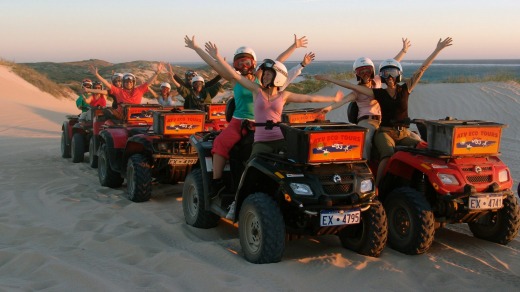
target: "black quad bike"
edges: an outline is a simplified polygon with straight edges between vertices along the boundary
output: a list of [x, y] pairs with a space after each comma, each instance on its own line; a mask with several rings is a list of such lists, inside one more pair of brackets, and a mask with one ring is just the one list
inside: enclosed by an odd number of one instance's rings
[[185, 180], [186, 175], [191, 171], [192, 167], [198, 160], [198, 156], [195, 150], [189, 142], [189, 137], [193, 134], [204, 130], [205, 113], [197, 110], [179, 110], [175, 109], [170, 111], [153, 111], [153, 129], [146, 132], [134, 135], [128, 138], [123, 154], [123, 159], [126, 159], [126, 171], [125, 175], [127, 179], [128, 197], [132, 202], [143, 202], [150, 200], [152, 189], [152, 180], [166, 184], [174, 184]]
[[505, 245], [515, 238], [520, 227], [520, 211], [518, 199], [512, 190], [513, 182], [509, 168], [499, 157], [499, 148], [502, 129], [504, 125], [491, 122], [475, 120], [459, 120], [447, 118], [442, 120], [414, 120], [423, 138], [428, 143], [420, 143], [424, 147], [412, 148], [398, 146], [394, 155], [390, 157], [379, 186], [379, 198], [383, 202], [388, 218], [388, 242], [390, 247], [406, 254], [420, 254], [426, 252], [433, 242], [435, 229], [454, 223], [466, 223], [475, 237]]
[[199, 154], [199, 160], [185, 180], [183, 192], [183, 210], [187, 224], [200, 228], [211, 228], [217, 225], [221, 217], [226, 217], [229, 207], [234, 201], [236, 207], [234, 221], [239, 221], [239, 237], [244, 256], [251, 263], [268, 263], [281, 261], [285, 246], [285, 239], [294, 235], [312, 235], [337, 234], [343, 246], [364, 255], [376, 257], [380, 255], [386, 243], [387, 235], [387, 224], [385, 212], [382, 205], [376, 198], [372, 173], [362, 157], [365, 129], [351, 124], [330, 123], [279, 124], [289, 145], [287, 154], [262, 153], [248, 160], [251, 150], [252, 140], [251, 133], [242, 139], [231, 152], [229, 166], [224, 170], [225, 189], [214, 197], [210, 197], [210, 186], [212, 175], [212, 147], [216, 133], [198, 133], [192, 136], [190, 141]]

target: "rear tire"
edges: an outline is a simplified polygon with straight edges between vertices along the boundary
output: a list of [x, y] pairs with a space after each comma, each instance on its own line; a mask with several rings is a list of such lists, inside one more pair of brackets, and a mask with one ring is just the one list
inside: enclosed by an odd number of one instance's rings
[[71, 153], [70, 145], [67, 145], [65, 131], [66, 130], [62, 131], [61, 140], [61, 157], [64, 158], [70, 158], [71, 156], [70, 151]]
[[110, 164], [108, 157], [108, 149], [105, 143], [100, 144], [100, 152], [98, 158], [98, 176], [100, 184], [107, 187], [113, 188], [117, 188], [121, 186], [124, 180], [119, 173], [115, 172], [111, 169]]
[[128, 197], [130, 201], [137, 202], [144, 202], [150, 200], [152, 188], [151, 177], [150, 165], [147, 159], [144, 155], [140, 154], [133, 154], [129, 159], [127, 163], [127, 179]]
[[84, 161], [85, 145], [85, 138], [83, 134], [79, 133], [75, 133], [72, 138], [71, 145], [72, 162], [75, 163], [79, 163]]
[[285, 246], [285, 224], [283, 216], [277, 203], [270, 197], [266, 194], [261, 192], [252, 194], [245, 199], [240, 210], [239, 221], [239, 231], [240, 243], [245, 257], [247, 261], [258, 264], [279, 262], [281, 260]]
[[361, 214], [361, 222], [362, 223], [348, 226], [340, 231], [338, 235], [343, 247], [352, 250], [361, 254], [373, 257], [379, 257], [385, 246], [387, 241], [388, 227], [386, 214], [381, 202], [375, 201], [373, 205], [366, 211]]
[[402, 187], [392, 191], [387, 198], [384, 203], [388, 221], [388, 243], [390, 247], [403, 253], [412, 255], [421, 254], [427, 251], [430, 247], [434, 238], [435, 229], [434, 225], [435, 221], [433, 213], [427, 201], [421, 193], [409, 187]]
[[514, 239], [518, 233], [520, 226], [520, 210], [517, 197], [512, 192], [503, 200], [503, 208], [498, 210], [495, 212], [491, 212], [481, 217], [475, 222], [468, 223], [469, 228], [475, 237], [497, 243], [505, 245]]
[[95, 148], [94, 141], [95, 137], [93, 135], [89, 140], [89, 164], [91, 167], [92, 168], [97, 168], [98, 166], [98, 162], [97, 149]]
[[183, 198], [182, 203], [184, 216], [187, 224], [199, 228], [203, 228], [205, 229], [212, 228], [218, 225], [220, 217], [213, 213], [205, 209], [205, 201], [206, 197], [204, 193], [201, 169], [197, 168], [191, 171], [186, 177], [183, 188]]

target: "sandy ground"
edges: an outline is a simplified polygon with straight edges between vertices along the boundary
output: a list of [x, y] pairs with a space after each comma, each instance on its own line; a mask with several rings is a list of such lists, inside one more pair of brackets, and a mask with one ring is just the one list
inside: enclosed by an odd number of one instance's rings
[[[152, 200], [145, 203], [132, 203], [124, 197], [126, 184], [118, 190], [99, 186], [96, 170], [89, 167], [87, 163], [74, 164], [60, 157], [60, 143], [61, 125], [66, 115], [78, 113], [72, 100], [58, 100], [39, 91], [0, 65], [0, 100], [2, 105], [0, 123], [0, 291], [241, 291], [331, 291], [380, 290], [399, 291], [427, 290], [516, 291], [520, 285], [520, 242], [518, 237], [506, 247], [473, 238], [466, 225], [453, 225], [437, 232], [433, 245], [427, 253], [419, 256], [406, 256], [387, 247], [380, 258], [366, 257], [342, 248], [336, 236], [313, 237], [288, 242], [283, 259], [280, 263], [261, 265], [250, 264], [242, 258], [237, 227], [223, 222], [216, 228], [208, 230], [196, 229], [185, 223], [182, 211], [182, 185], [154, 185]], [[410, 99], [410, 113], [411, 117], [434, 118], [452, 116], [461, 119], [482, 119], [509, 124], [503, 135], [501, 148], [503, 160], [509, 165], [516, 182], [520, 177], [519, 131], [520, 85], [513, 83], [483, 83], [479, 84], [431, 84], [418, 86]], [[345, 120], [344, 107], [330, 113], [328, 119]], [[326, 88], [323, 92], [332, 92], [338, 88]]]

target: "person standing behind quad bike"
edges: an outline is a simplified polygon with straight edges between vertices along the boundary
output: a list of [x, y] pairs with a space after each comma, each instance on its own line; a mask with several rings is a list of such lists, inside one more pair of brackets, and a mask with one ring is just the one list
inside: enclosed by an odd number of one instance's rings
[[[90, 120], [92, 119], [91, 114], [92, 108], [97, 107], [102, 107], [102, 108], [106, 107], [106, 99], [105, 95], [96, 93], [92, 93], [89, 97], [82, 96], [85, 103], [89, 104], [90, 107], [83, 117], [84, 118], [80, 117], [80, 120], [92, 121]], [[91, 88], [101, 90], [102, 86], [101, 82], [97, 81], [93, 81], [93, 87]]]
[[[180, 78], [177, 74], [173, 73], [173, 77], [177, 83], [178, 83], [186, 87], [190, 87], [192, 78], [199, 75], [198, 73], [192, 70], [187, 70], [185, 73], [185, 79]], [[219, 74], [212, 79], [206, 82], [205, 85], [207, 87], [211, 87], [221, 80], [222, 78]]]
[[388, 88], [371, 89], [364, 86], [332, 79], [328, 76], [316, 75], [316, 79], [332, 82], [336, 84], [372, 97], [378, 101], [381, 107], [382, 115], [381, 125], [375, 135], [374, 141], [380, 156], [380, 162], [378, 168], [376, 180], [376, 188], [378, 185], [389, 158], [393, 155], [395, 146], [399, 145], [415, 147], [422, 141], [413, 136], [409, 130], [406, 121], [409, 120], [408, 111], [408, 102], [410, 94], [421, 78], [424, 73], [442, 49], [452, 45], [452, 38], [449, 37], [444, 40], [440, 39], [433, 53], [426, 59], [418, 70], [408, 79], [401, 83], [403, 70], [401, 64], [393, 59], [384, 60], [380, 65], [379, 72], [382, 82], [386, 84]]
[[[234, 95], [235, 109], [232, 117], [227, 127], [215, 138], [212, 149], [213, 159], [213, 178], [210, 187], [210, 196], [215, 197], [224, 189], [225, 185], [222, 177], [224, 168], [231, 149], [242, 138], [244, 130], [241, 123], [246, 120], [254, 121], [254, 116], [253, 93], [234, 80], [233, 75], [228, 74], [226, 69], [217, 65], [213, 58], [207, 54], [199, 47], [195, 43], [195, 37], [190, 38], [185, 36], [186, 47], [192, 49], [221, 76], [230, 82], [233, 88]], [[233, 64], [234, 69], [239, 72], [241, 76], [253, 82], [259, 82], [255, 76], [256, 58], [256, 54], [251, 48], [243, 46], [238, 48], [234, 53]], [[282, 63], [293, 53], [296, 48], [302, 47], [306, 47], [307, 43], [306, 37], [298, 38], [294, 34], [294, 43], [276, 59]]]
[[[363, 158], [369, 160], [372, 146], [372, 142], [375, 132], [379, 128], [381, 121], [381, 109], [378, 102], [373, 97], [362, 94], [355, 91], [352, 91], [341, 101], [323, 108], [321, 112], [326, 113], [340, 107], [347, 103], [355, 101], [358, 108], [357, 115], [354, 117], [349, 117], [350, 122], [356, 123], [360, 126], [367, 128], [368, 130], [365, 136], [365, 141], [363, 153]], [[361, 57], [356, 59], [353, 65], [353, 71], [355, 74], [359, 85], [365, 86], [368, 88], [381, 88], [381, 79], [379, 75], [375, 76], [375, 66], [371, 59], [365, 57]], [[394, 58], [395, 60], [400, 61], [407, 52], [410, 46], [410, 40], [402, 38], [403, 46], [401, 50]]]
[[169, 72], [172, 82], [176, 86], [179, 93], [184, 99], [184, 109], [195, 109], [205, 111], [205, 103], [212, 103], [212, 98], [216, 96], [222, 88], [222, 84], [218, 82], [214, 85], [210, 87], [204, 87], [204, 80], [201, 76], [195, 75], [191, 80], [191, 85], [190, 87], [182, 85], [175, 80], [173, 70], [171, 65], [169, 65]]
[[[122, 88], [113, 85], [103, 78], [99, 73], [97, 68], [93, 66], [90, 66], [91, 73], [95, 75], [97, 79], [107, 86], [110, 90], [103, 90], [85, 89], [85, 92], [92, 93], [97, 93], [108, 94], [109, 91], [115, 96], [117, 103], [140, 104], [143, 96], [148, 90], [149, 85], [154, 83], [158, 75], [164, 68], [164, 63], [158, 63], [155, 74], [146, 82], [136, 87], [136, 77], [131, 73], [125, 73], [122, 78], [123, 84]], [[111, 111], [113, 118], [120, 120], [122, 116], [122, 108], [118, 107], [116, 111]]]
[[[177, 99], [171, 95], [171, 85], [166, 82], [162, 82], [160, 86], [160, 94], [157, 98], [159, 104], [163, 106], [175, 106], [175, 102], [177, 102]], [[174, 90], [175, 94], [176, 93], [178, 91]]]

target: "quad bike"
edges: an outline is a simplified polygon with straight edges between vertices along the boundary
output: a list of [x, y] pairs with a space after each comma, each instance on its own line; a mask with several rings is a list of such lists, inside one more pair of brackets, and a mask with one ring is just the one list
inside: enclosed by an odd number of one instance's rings
[[443, 120], [414, 120], [428, 146], [416, 148], [397, 147], [394, 155], [390, 157], [379, 185], [379, 197], [385, 208], [388, 219], [388, 243], [390, 247], [406, 254], [420, 254], [426, 252], [433, 242], [435, 229], [454, 223], [466, 223], [475, 237], [505, 245], [515, 238], [520, 226], [520, 211], [518, 199], [512, 190], [513, 182], [509, 168], [499, 158], [499, 148], [502, 129], [504, 125], [491, 122], [472, 120], [456, 120], [448, 118]]
[[185, 180], [183, 192], [183, 210], [187, 224], [199, 228], [211, 228], [217, 225], [221, 217], [226, 217], [228, 206], [235, 202], [236, 207], [234, 221], [239, 223], [239, 235], [244, 257], [252, 263], [268, 263], [281, 261], [287, 237], [307, 235], [337, 234], [343, 246], [364, 255], [378, 257], [386, 244], [387, 226], [386, 216], [382, 205], [376, 198], [372, 173], [362, 157], [365, 129], [351, 124], [335, 123], [318, 123], [296, 124], [279, 123], [288, 143], [288, 152], [284, 154], [261, 153], [248, 160], [251, 151], [252, 133], [247, 134], [230, 153], [229, 165], [224, 171], [225, 188], [214, 197], [210, 197], [210, 185], [212, 177], [212, 153], [213, 140], [218, 133], [212, 132], [197, 133], [191, 137], [190, 141], [199, 154], [199, 160]]
[[134, 135], [147, 133], [153, 123], [153, 111], [166, 109], [159, 105], [149, 104], [145, 105], [125, 104], [120, 104], [123, 114], [121, 120], [107, 119], [98, 135], [92, 148], [98, 159], [98, 176], [101, 185], [113, 188], [117, 188], [121, 186], [124, 180], [128, 158], [126, 155], [128, 139]]
[[128, 140], [122, 156], [127, 168], [122, 167], [126, 172], [122, 174], [127, 178], [128, 198], [134, 202], [142, 202], [150, 200], [152, 188], [152, 179], [162, 183], [175, 184], [184, 180], [187, 174], [191, 171], [192, 167], [198, 160], [198, 156], [194, 149], [189, 142], [190, 135], [204, 130], [205, 113], [197, 110], [178, 110], [166, 111], [153, 111], [153, 130], [131, 136]]

